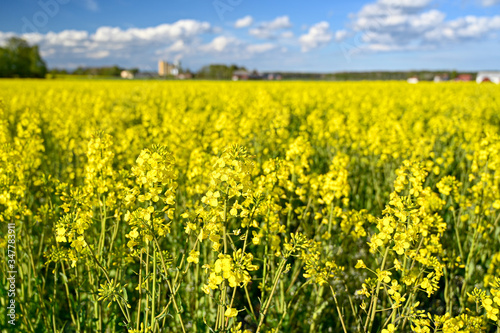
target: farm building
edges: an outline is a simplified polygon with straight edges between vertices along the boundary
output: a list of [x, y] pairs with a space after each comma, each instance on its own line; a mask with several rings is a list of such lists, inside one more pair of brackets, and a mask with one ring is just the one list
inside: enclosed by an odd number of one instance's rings
[[244, 70], [237, 70], [233, 72], [232, 79], [233, 81], [244, 80], [248, 80], [250, 75], [250, 74], [248, 71]]
[[447, 74], [443, 74], [441, 75], [436, 75], [434, 78], [434, 82], [437, 83], [442, 82], [449, 81], [449, 75]]
[[407, 79], [407, 82], [410, 84], [415, 84], [419, 83], [419, 78], [417, 77], [411, 77]]
[[480, 72], [477, 74], [476, 81], [478, 83], [488, 82], [492, 82], [496, 84], [500, 84], [500, 71], [493, 71], [489, 72]]
[[459, 74], [455, 79], [454, 81], [459, 82], [468, 82], [472, 81], [473, 77], [471, 74]]
[[158, 75], [163, 77], [164, 76], [171, 75], [175, 76], [178, 75], [179, 71], [178, 66], [175, 64], [169, 63], [165, 61], [160, 60], [158, 63]]
[[133, 79], [134, 77], [134, 76], [133, 72], [126, 70], [122, 70], [120, 74], [121, 78], [128, 79]]

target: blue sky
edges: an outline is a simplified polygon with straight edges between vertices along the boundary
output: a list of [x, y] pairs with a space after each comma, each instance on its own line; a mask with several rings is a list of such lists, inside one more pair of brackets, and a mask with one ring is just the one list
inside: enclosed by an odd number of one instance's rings
[[158, 59], [181, 61], [183, 66], [195, 70], [208, 63], [235, 63], [251, 69], [267, 70], [330, 72], [360, 70], [452, 69], [465, 70], [500, 69], [500, 0], [353, 0], [349, 1], [213, 0], [172, 0], [168, 1], [138, 0], [0, 0], [0, 43], [4, 43], [10, 36], [17, 35], [39, 45], [43, 56], [50, 67], [73, 68], [78, 66], [119, 65], [123, 67], [138, 67], [144, 70], [156, 70]]

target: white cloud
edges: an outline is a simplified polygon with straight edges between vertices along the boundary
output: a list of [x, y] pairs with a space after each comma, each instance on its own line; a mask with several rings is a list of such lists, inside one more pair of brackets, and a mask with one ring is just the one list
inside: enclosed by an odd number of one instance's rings
[[124, 30], [117, 27], [101, 27], [97, 29], [96, 33], [92, 35], [92, 39], [99, 42], [113, 42], [152, 41], [156, 41], [180, 39], [187, 39], [205, 33], [210, 32], [212, 26], [207, 22], [202, 22], [194, 20], [180, 20], [171, 24], [162, 24], [155, 27], [143, 28], [132, 28]]
[[190, 48], [189, 47], [183, 40], [178, 40], [176, 41], [165, 50], [168, 52], [181, 52], [186, 51]]
[[[162, 54], [189, 54], [200, 46], [202, 34], [210, 34], [214, 31], [210, 23], [193, 20], [180, 20], [173, 23], [144, 28], [136, 28], [124, 29], [117, 27], [110, 27], [104, 26], [99, 28], [93, 33], [80, 30], [64, 30], [60, 32], [49, 32], [45, 34], [37, 33], [28, 33], [19, 35], [30, 43], [39, 45], [41, 53], [49, 62], [63, 62], [81, 63], [87, 60], [99, 59], [107, 61], [128, 60], [132, 59], [139, 60], [146, 58], [150, 59], [162, 49]], [[0, 32], [0, 44], [15, 34], [10, 32]], [[212, 46], [216, 49], [223, 47], [215, 42]]]
[[196, 50], [200, 52], [203, 52], [222, 55], [228, 58], [236, 59], [247, 58], [252, 55], [265, 53], [272, 50], [276, 49], [278, 46], [272, 43], [250, 44], [231, 36], [216, 36], [213, 40], [206, 44], [198, 46]]
[[5, 44], [8, 39], [12, 37], [16, 36], [16, 34], [11, 32], [4, 32], [0, 31], [0, 46]]
[[363, 17], [385, 16], [392, 15], [396, 15], [409, 14], [420, 11], [425, 8], [430, 4], [432, 0], [379, 0], [374, 3], [365, 4], [356, 16]]
[[[68, 47], [72, 47], [80, 45], [88, 40], [89, 36], [88, 32], [84, 31], [70, 30], [66, 30], [59, 33], [50, 32], [45, 35], [33, 35], [31, 38], [33, 39], [33, 43], [38, 39], [45, 42], [47, 44], [56, 46], [59, 45]], [[30, 40], [29, 36], [27, 40]]]
[[233, 37], [219, 36], [215, 38], [208, 44], [202, 46], [201, 49], [207, 52], [219, 52], [228, 51], [229, 48], [233, 48], [241, 43], [239, 40]]
[[335, 32], [335, 39], [338, 43], [339, 42], [345, 39], [348, 35], [348, 34], [347, 30], [339, 30]]
[[374, 51], [413, 50], [435, 48], [444, 43], [486, 39], [494, 32], [500, 29], [500, 17], [483, 17], [469, 16], [447, 21], [444, 13], [438, 10], [429, 8], [432, 0], [379, 0], [363, 6], [358, 13], [351, 15], [350, 32], [335, 37], [338, 42], [344, 41], [347, 35], [354, 36], [353, 40], [346, 42], [359, 51], [367, 50]]
[[[41, 54], [48, 62], [50, 66], [63, 66], [68, 64], [89, 65], [95, 65], [118, 64], [124, 66], [138, 66], [142, 63], [153, 63], [160, 59], [167, 59], [171, 62], [175, 59], [188, 59], [203, 64], [214, 61], [223, 61], [227, 62], [255, 60], [257, 56], [261, 57], [272, 52], [279, 52], [283, 46], [278, 43], [257, 43], [241, 40], [224, 32], [220, 33], [213, 33], [217, 30], [208, 23], [194, 20], [181, 20], [176, 22], [151, 27], [123, 29], [119, 27], [103, 26], [92, 32], [80, 30], [66, 30], [58, 32], [16, 34], [12, 32], [0, 32], [0, 44], [4, 43], [9, 37], [19, 36], [25, 39], [31, 44], [39, 45]], [[274, 31], [281, 39], [293, 39], [293, 32], [279, 28], [289, 26], [289, 20], [285, 17], [268, 22], [264, 25]], [[206, 36], [212, 36], [209, 40], [205, 41]]]
[[262, 53], [267, 52], [276, 48], [278, 46], [272, 43], [265, 43], [263, 44], [258, 44], [248, 45], [246, 48], [246, 50], [250, 53]]
[[292, 25], [288, 16], [281, 16], [276, 18], [272, 21], [264, 22], [260, 23], [257, 28], [252, 29], [251, 28], [249, 32], [252, 36], [263, 39], [272, 39], [277, 37], [276, 31], [284, 29], [290, 28]]
[[500, 0], [482, 0], [482, 5], [487, 7], [492, 6], [499, 4], [500, 4]]
[[467, 16], [465, 17], [446, 22], [441, 26], [429, 31], [425, 34], [425, 38], [430, 41], [457, 41], [471, 39], [480, 39], [487, 36], [490, 33], [500, 30], [500, 16], [488, 17]]
[[86, 56], [93, 59], [100, 59], [108, 57], [110, 54], [110, 52], [106, 50], [101, 50], [103, 51], [88, 52]]
[[404, 8], [408, 9], [409, 8], [423, 8], [429, 5], [432, 1], [433, 0], [380, 0], [379, 3], [387, 6]]
[[274, 33], [271, 33], [273, 32], [258, 28], [254, 28], [249, 30], [250, 35], [251, 35], [258, 38], [265, 39], [270, 39], [275, 37]]
[[282, 16], [274, 19], [273, 21], [267, 22], [262, 23], [262, 27], [266, 28], [267, 29], [276, 30], [280, 29], [289, 28], [291, 27], [291, 23], [289, 17], [287, 16]]
[[323, 21], [316, 24], [309, 28], [308, 33], [300, 36], [299, 40], [303, 52], [306, 52], [324, 45], [328, 44], [332, 40], [333, 36], [332, 32], [329, 29], [329, 22]]
[[55, 54], [56, 52], [56, 50], [54, 49], [48, 49], [40, 51], [40, 55], [43, 57], [48, 57]]
[[244, 28], [250, 26], [253, 22], [253, 17], [249, 15], [246, 16], [237, 20], [234, 25], [235, 28]]

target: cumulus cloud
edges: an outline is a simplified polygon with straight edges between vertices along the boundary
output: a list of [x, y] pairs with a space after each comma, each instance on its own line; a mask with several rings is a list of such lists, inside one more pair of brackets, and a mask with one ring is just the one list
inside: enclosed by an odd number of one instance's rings
[[319, 47], [327, 44], [331, 41], [333, 37], [333, 33], [329, 30], [329, 22], [323, 21], [316, 24], [309, 28], [307, 34], [301, 35], [299, 39], [301, 46], [302, 51], [306, 52]]
[[[208, 23], [194, 20], [181, 20], [176, 22], [151, 27], [123, 29], [118, 27], [104, 26], [93, 32], [78, 30], [66, 30], [58, 32], [16, 34], [12, 32], [0, 32], [0, 44], [4, 44], [10, 37], [17, 36], [24, 38], [31, 44], [39, 45], [42, 56], [53, 66], [64, 66], [68, 64], [89, 65], [118, 64], [123, 65], [138, 66], [142, 63], [150, 63], [160, 59], [167, 59], [171, 61], [179, 59], [192, 59], [196, 62], [204, 64], [211, 59], [230, 61], [250, 59], [254, 56], [264, 56], [271, 52], [279, 52], [281, 46], [277, 43], [256, 43], [239, 39], [217, 30]], [[286, 18], [270, 22], [269, 29], [278, 29], [281, 38], [292, 38], [293, 34], [286, 31], [279, 31], [279, 26], [288, 26]]]
[[182, 40], [178, 40], [165, 49], [165, 51], [170, 52], [168, 53], [172, 52], [176, 53], [188, 51], [189, 49], [189, 45], [187, 44]]
[[469, 16], [446, 22], [439, 27], [425, 33], [425, 38], [430, 41], [434, 41], [438, 42], [447, 40], [448, 41], [475, 40], [480, 39], [486, 36], [491, 32], [500, 30], [500, 16], [488, 17], [482, 17]]
[[241, 42], [237, 39], [233, 37], [221, 36], [217, 36], [219, 37], [214, 38], [211, 42], [202, 46], [201, 47], [202, 50], [208, 52], [218, 52], [229, 51], [227, 50], [231, 48], [233, 49], [241, 44]]
[[105, 50], [101, 50], [101, 51], [90, 52], [85, 55], [89, 58], [96, 59], [100, 59], [108, 57], [110, 55], [110, 51]]
[[486, 7], [494, 6], [495, 5], [500, 4], [500, 0], [482, 0], [482, 5]]
[[270, 51], [278, 47], [276, 45], [272, 43], [265, 43], [263, 44], [258, 44], [248, 45], [246, 48], [246, 50], [250, 53], [254, 53], [252, 54], [258, 53], [262, 53]]
[[[66, 30], [59, 32], [49, 32], [45, 34], [37, 33], [27, 33], [20, 35], [9, 32], [0, 32], [0, 43], [4, 43], [9, 37], [16, 36], [24, 38], [31, 44], [39, 44], [41, 55], [51, 63], [85, 63], [89, 61], [98, 60], [106, 62], [128, 62], [135, 63], [144, 59], [157, 59], [152, 56], [158, 53], [172, 55], [172, 57], [191, 53], [201, 45], [202, 35], [213, 34], [215, 30], [210, 23], [193, 20], [180, 20], [173, 23], [144, 28], [136, 28], [124, 29], [117, 27], [110, 27], [106, 26], [100, 27], [93, 33], [80, 30]], [[221, 47], [214, 44], [214, 48]]]
[[143, 28], [132, 28], [124, 30], [117, 27], [100, 27], [92, 37], [93, 40], [100, 42], [112, 43], [116, 42], [120, 43], [125, 42], [145, 42], [180, 39], [188, 39], [201, 34], [209, 32], [211, 29], [211, 25], [207, 22], [202, 22], [194, 20], [180, 20], [172, 24], [162, 24], [155, 27]]
[[237, 59], [247, 58], [253, 55], [262, 54], [277, 49], [278, 45], [271, 43], [252, 44], [241, 40], [231, 36], [216, 36], [213, 40], [206, 44], [200, 45], [197, 49], [198, 51], [215, 54], [229, 58], [239, 58]]
[[3, 46], [8, 39], [12, 37], [16, 36], [16, 34], [12, 32], [4, 32], [0, 31], [0, 45], [2, 45]]
[[249, 15], [246, 16], [237, 20], [234, 25], [235, 28], [242, 28], [249, 27], [253, 22], [253, 17]]
[[[461, 42], [469, 40], [479, 40], [487, 38], [495, 31], [500, 30], [499, 17], [483, 17], [469, 16], [452, 20], [446, 20], [446, 15], [441, 11], [429, 8], [432, 0], [378, 0], [378, 1], [364, 5], [357, 14], [351, 15], [350, 32], [342, 32], [335, 36], [337, 41], [341, 42], [349, 35], [355, 36], [352, 42], [357, 50], [382, 51], [407, 50], [436, 48], [441, 44], [451, 42]], [[498, 0], [483, 0], [487, 1], [500, 1]]]
[[288, 16], [280, 16], [271, 21], [265, 22], [260, 23], [257, 28], [251, 29], [249, 31], [250, 35], [258, 38], [265, 39], [272, 39], [277, 38], [277, 31], [285, 29], [290, 28], [292, 25]]
[[335, 39], [338, 43], [339, 42], [345, 39], [348, 35], [348, 34], [347, 30], [339, 30], [335, 32]]

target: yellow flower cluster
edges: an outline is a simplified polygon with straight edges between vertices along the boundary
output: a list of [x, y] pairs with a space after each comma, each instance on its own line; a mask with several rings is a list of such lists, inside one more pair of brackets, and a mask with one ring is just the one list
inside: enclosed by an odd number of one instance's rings
[[124, 221], [127, 222], [131, 229], [129, 233], [124, 236], [130, 239], [126, 244], [132, 250], [144, 240], [153, 241], [155, 237], [165, 237], [170, 231], [170, 221], [174, 218], [176, 189], [177, 185], [175, 181], [177, 175], [174, 168], [175, 164], [175, 160], [171, 154], [164, 146], [155, 145], [150, 149], [143, 149], [136, 160], [136, 165], [132, 167], [132, 176], [135, 177], [135, 186], [128, 189], [128, 193], [124, 199], [129, 207], [136, 201], [141, 206], [132, 211], [127, 211], [124, 216]]
[[208, 283], [203, 287], [203, 291], [208, 294], [213, 290], [218, 288], [225, 279], [231, 288], [242, 287], [247, 285], [251, 280], [249, 272], [257, 270], [258, 266], [252, 264], [253, 256], [251, 253], [243, 254], [241, 248], [238, 251], [234, 253], [232, 258], [230, 255], [219, 254], [218, 257], [213, 266], [207, 265], [203, 265], [209, 273]]

